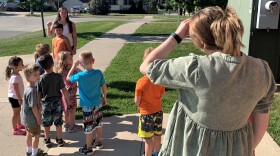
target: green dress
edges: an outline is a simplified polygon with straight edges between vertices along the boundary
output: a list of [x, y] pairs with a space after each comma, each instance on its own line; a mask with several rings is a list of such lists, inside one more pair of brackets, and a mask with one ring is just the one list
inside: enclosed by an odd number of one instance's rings
[[220, 52], [216, 52], [210, 55], [204, 56], [193, 55], [167, 60], [156, 60], [151, 63], [147, 70], [147, 75], [153, 83], [165, 86], [171, 88], [175, 88], [179, 90], [179, 97], [175, 103], [170, 115], [162, 147], [159, 156], [251, 156], [253, 139], [252, 126], [248, 120], [251, 112], [256, 111], [266, 113], [270, 108], [274, 100], [274, 93], [276, 89], [276, 85], [271, 71], [267, 63], [263, 60], [244, 55], [237, 57], [233, 57]]

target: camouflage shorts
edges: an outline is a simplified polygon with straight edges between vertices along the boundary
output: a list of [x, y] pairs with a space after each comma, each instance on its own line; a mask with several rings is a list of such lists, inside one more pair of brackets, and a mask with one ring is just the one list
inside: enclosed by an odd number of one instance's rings
[[144, 115], [140, 115], [139, 119], [138, 136], [144, 138], [150, 138], [154, 136], [154, 135], [158, 135], [158, 136], [162, 135], [162, 130], [163, 112], [161, 111], [153, 114]]
[[43, 127], [50, 127], [53, 123], [56, 126], [61, 126], [63, 123], [62, 117], [62, 113], [63, 109], [62, 102], [61, 100], [53, 100], [55, 101], [51, 101], [43, 102], [42, 109], [42, 123]]

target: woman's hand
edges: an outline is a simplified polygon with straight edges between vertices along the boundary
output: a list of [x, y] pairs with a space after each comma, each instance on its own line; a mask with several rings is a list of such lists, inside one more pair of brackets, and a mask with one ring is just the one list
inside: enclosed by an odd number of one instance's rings
[[189, 24], [190, 20], [188, 19], [185, 20], [180, 23], [182, 24], [180, 24], [175, 32], [182, 40], [189, 34]]
[[48, 27], [52, 26], [52, 21], [49, 21], [47, 24]]

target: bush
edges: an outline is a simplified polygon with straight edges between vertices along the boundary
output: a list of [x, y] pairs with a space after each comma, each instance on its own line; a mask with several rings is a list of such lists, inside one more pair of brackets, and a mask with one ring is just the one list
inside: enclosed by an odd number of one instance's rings
[[89, 13], [95, 15], [108, 15], [110, 12], [110, 6], [108, 2], [106, 1], [108, 0], [94, 0], [92, 3], [92, 5], [93, 7], [89, 9]]

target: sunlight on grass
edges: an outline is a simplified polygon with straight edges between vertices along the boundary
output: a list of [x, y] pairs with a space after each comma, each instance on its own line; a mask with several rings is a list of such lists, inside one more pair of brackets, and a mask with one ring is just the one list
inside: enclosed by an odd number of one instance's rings
[[[119, 51], [118, 55], [114, 58], [104, 73], [105, 79], [108, 86], [108, 105], [104, 108], [105, 116], [126, 114], [137, 113], [138, 110], [133, 101], [134, 97], [134, 91], [136, 83], [139, 78], [143, 76], [139, 71], [139, 67], [142, 62], [144, 50], [149, 47], [157, 47], [159, 44], [129, 43], [130, 44], [125, 44], [123, 48]], [[196, 48], [192, 43], [182, 43], [170, 54], [169, 58], [182, 56], [186, 56], [190, 53], [202, 54], [200, 50]], [[167, 89], [163, 99], [163, 108], [164, 112], [169, 112], [173, 106], [173, 104], [176, 100], [178, 95], [177, 91], [172, 89]], [[81, 112], [78, 112], [78, 116], [81, 116]]]
[[177, 26], [177, 22], [155, 22], [151, 23], [146, 23], [142, 25], [142, 26], [137, 29], [133, 35], [137, 36], [141, 36], [150, 35], [148, 36], [157, 35], [168, 35], [172, 33], [176, 30]]

